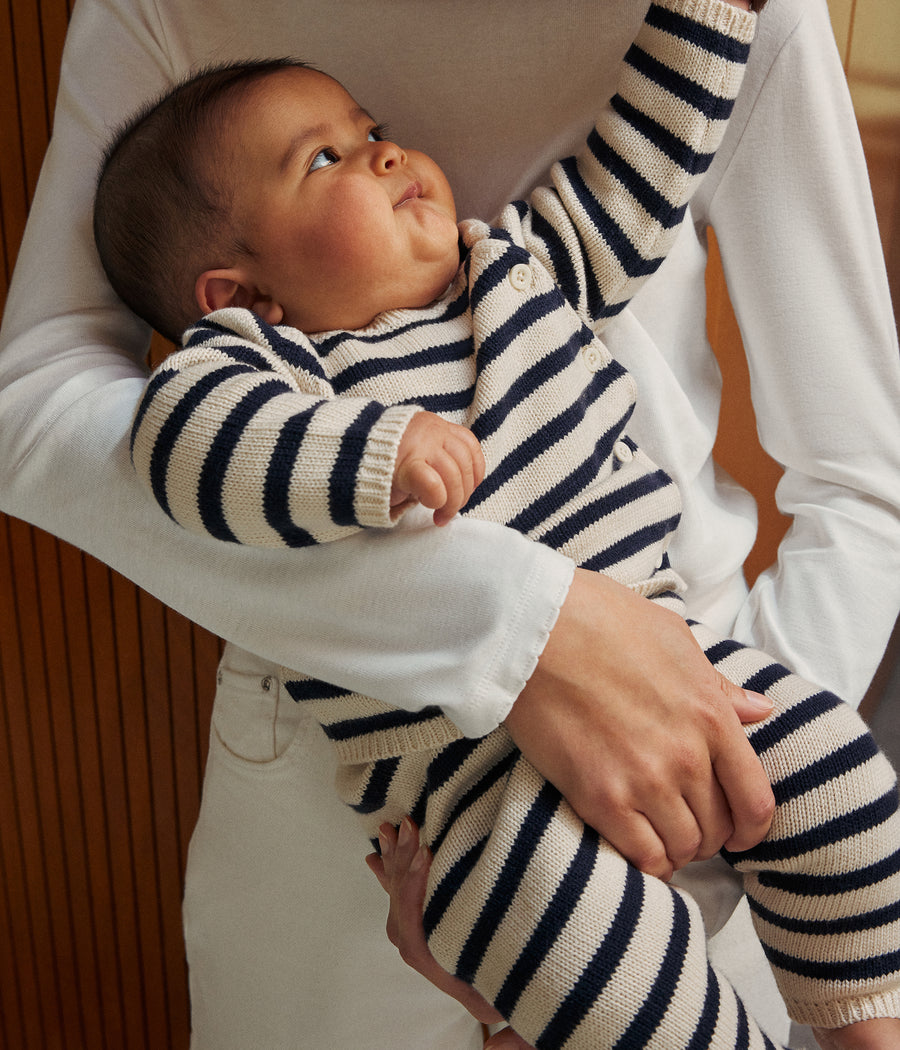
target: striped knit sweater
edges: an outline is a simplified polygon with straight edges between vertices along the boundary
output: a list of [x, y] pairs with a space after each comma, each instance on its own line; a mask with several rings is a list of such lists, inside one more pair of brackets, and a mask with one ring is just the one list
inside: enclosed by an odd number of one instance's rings
[[[306, 335], [286, 326], [272, 328], [245, 310], [219, 310], [187, 333], [183, 350], [170, 356], [152, 377], [134, 420], [131, 452], [136, 471], [166, 512], [187, 528], [244, 544], [301, 546], [337, 540], [360, 528], [392, 526], [389, 498], [397, 446], [411, 415], [424, 408], [470, 427], [482, 443], [488, 472], [463, 513], [508, 525], [652, 597], [673, 593], [681, 587], [664, 554], [681, 509], [677, 489], [625, 433], [637, 393], [632, 379], [596, 335], [658, 267], [677, 233], [690, 196], [713, 158], [742, 79], [756, 18], [717, 0], [669, 0], [653, 6], [623, 66], [617, 94], [603, 111], [581, 154], [555, 164], [552, 185], [506, 207], [494, 228], [476, 220], [460, 223], [463, 262], [449, 290], [429, 308], [382, 313], [366, 330]], [[407, 714], [293, 674], [295, 697], [311, 704], [346, 762], [453, 739], [459, 733], [436, 709]]]
[[[286, 327], [272, 329], [242, 311], [219, 311], [187, 334], [185, 350], [170, 357], [153, 377], [134, 424], [134, 466], [165, 510], [184, 526], [227, 540], [257, 545], [302, 545], [339, 539], [360, 527], [390, 527], [389, 495], [397, 444], [417, 405], [472, 428], [483, 444], [489, 473], [466, 512], [500, 521], [624, 577], [645, 578], [661, 554], [654, 538], [647, 556], [617, 570], [620, 556], [600, 553], [630, 532], [629, 525], [607, 523], [590, 538], [578, 539], [577, 508], [589, 504], [588, 490], [609, 480], [628, 457], [621, 439], [634, 402], [634, 384], [590, 329], [620, 312], [644, 280], [658, 267], [676, 234], [688, 199], [711, 160], [739, 88], [754, 18], [714, 0], [654, 6], [624, 68], [620, 89], [580, 156], [554, 167], [554, 188], [538, 190], [530, 202], [509, 205], [494, 230], [477, 221], [460, 224], [466, 257], [450, 290], [428, 309], [383, 314], [365, 331], [308, 336]], [[670, 522], [677, 508], [676, 493], [667, 492], [634, 518]], [[641, 456], [628, 476], [656, 474]], [[659, 478], [645, 486], [647, 493], [668, 483]], [[571, 493], [585, 493], [578, 506], [571, 504]]]
[[[365, 331], [313, 335], [268, 326], [244, 311], [222, 311], [201, 322], [152, 378], [133, 426], [133, 464], [157, 500], [182, 525], [235, 543], [299, 546], [336, 540], [362, 527], [391, 527], [389, 496], [397, 444], [412, 414], [423, 408], [472, 427], [485, 452], [488, 473], [464, 513], [504, 523], [655, 599], [677, 603], [678, 581], [664, 554], [680, 510], [676, 489], [627, 436], [635, 384], [596, 336], [661, 262], [723, 131], [746, 59], [755, 19], [716, 0], [664, 0], [653, 5], [623, 68], [618, 91], [579, 156], [555, 165], [552, 186], [506, 208], [496, 225], [461, 223], [462, 265], [447, 294], [427, 309], [383, 314]], [[431, 948], [443, 965], [476, 985], [538, 1047], [701, 1047], [770, 1046], [729, 990], [707, 967], [701, 920], [676, 892], [636, 872], [594, 834], [518, 753], [502, 727], [482, 740], [466, 740], [436, 708], [409, 713], [286, 669], [285, 685], [292, 698], [309, 705], [338, 750], [340, 792], [373, 834], [381, 822], [412, 813], [434, 853], [425, 918]], [[763, 938], [795, 1017], [826, 1025], [899, 1010], [897, 935], [882, 933], [898, 891], [896, 791], [892, 773], [852, 714], [755, 653], [707, 637], [697, 634], [725, 675], [773, 694], [778, 709], [770, 731], [753, 737], [780, 798], [774, 839], [740, 858]], [[857, 887], [836, 905], [830, 872], [841, 872]]]

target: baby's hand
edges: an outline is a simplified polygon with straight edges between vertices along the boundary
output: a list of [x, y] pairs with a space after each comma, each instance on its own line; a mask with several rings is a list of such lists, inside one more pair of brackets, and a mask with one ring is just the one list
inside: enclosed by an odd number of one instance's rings
[[447, 524], [466, 503], [484, 477], [485, 463], [479, 443], [470, 430], [428, 412], [420, 412], [415, 415], [408, 425], [399, 445], [390, 500], [392, 509], [414, 499], [434, 511], [434, 523], [439, 526]]

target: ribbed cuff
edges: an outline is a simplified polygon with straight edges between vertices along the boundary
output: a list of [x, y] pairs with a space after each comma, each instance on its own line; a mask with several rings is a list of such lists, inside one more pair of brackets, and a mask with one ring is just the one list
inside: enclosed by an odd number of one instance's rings
[[395, 523], [402, 508], [390, 508], [390, 497], [399, 444], [413, 416], [423, 410], [417, 406], [403, 406], [388, 407], [379, 418], [369, 433], [356, 481], [354, 500], [354, 513], [359, 524], [364, 527], [389, 528]]
[[654, 0], [661, 6], [697, 22], [710, 26], [742, 43], [749, 44], [754, 38], [757, 19], [754, 13], [717, 0]]

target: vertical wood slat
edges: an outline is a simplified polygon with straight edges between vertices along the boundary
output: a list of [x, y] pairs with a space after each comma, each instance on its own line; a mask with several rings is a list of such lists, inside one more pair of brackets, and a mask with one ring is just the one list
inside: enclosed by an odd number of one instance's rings
[[[19, 627], [28, 630], [28, 608], [20, 608], [13, 582], [13, 523], [6, 518], [0, 538], [5, 541], [0, 561], [0, 586], [5, 600], [0, 603], [0, 685], [3, 691], [0, 713], [3, 736], [0, 746], [1, 787], [0, 804], [0, 856], [3, 862], [3, 886], [8, 924], [0, 954], [0, 990], [5, 1006], [2, 1018], [6, 1040], [18, 1030], [28, 1047], [42, 1045], [45, 1019], [55, 1007], [53, 995], [41, 996], [37, 943], [49, 937], [45, 908], [32, 906], [27, 874], [40, 848], [34, 833], [38, 823], [32, 752], [26, 723], [22, 724], [25, 711], [24, 665], [27, 649]], [[19, 548], [20, 559], [27, 552]], [[7, 1025], [15, 1025], [11, 1032]]]
[[180, 917], [181, 878], [187, 841], [195, 816], [218, 643], [100, 564], [43, 533], [7, 517], [0, 554], [0, 867], [4, 892], [0, 900], [0, 1045], [28, 1048], [186, 1047], [188, 1012]]
[[69, 9], [65, 0], [49, 0], [40, 4], [34, 0], [3, 0], [0, 10], [0, 143], [0, 216], [4, 278], [0, 310], [3, 305], [25, 219], [28, 204], [32, 198], [51, 125], [52, 110], [58, 86], [59, 60], [68, 19]]
[[5, 298], [25, 220], [28, 198], [24, 177], [24, 159], [22, 149], [23, 130], [18, 104], [18, 93], [16, 79], [16, 60], [12, 24], [12, 13], [8, 1], [4, 3], [0, 0], [0, 144], [0, 227], [2, 231], [2, 254], [4, 278], [0, 308], [5, 304]]

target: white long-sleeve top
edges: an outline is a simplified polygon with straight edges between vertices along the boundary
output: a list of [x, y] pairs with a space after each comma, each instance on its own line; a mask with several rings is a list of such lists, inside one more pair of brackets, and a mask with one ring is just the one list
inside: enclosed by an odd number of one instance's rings
[[[455, 185], [461, 213], [490, 217], [504, 200], [519, 196], [583, 136], [645, 11], [643, 0], [580, 0], [565, 10], [533, 0], [514, 5], [390, 3], [346, 0], [336, 27], [333, 5], [316, 0], [260, 0], [250, 20], [237, 0], [78, 0], [67, 42], [53, 136], [9, 296], [0, 339], [0, 507], [87, 549], [192, 619], [250, 651], [411, 710], [437, 702], [466, 733], [486, 732], [503, 718], [536, 661], [571, 579], [571, 561], [496, 525], [460, 519], [438, 531], [412, 515], [388, 536], [369, 533], [307, 551], [264, 551], [225, 545], [186, 533], [167, 520], [138, 487], [128, 460], [128, 425], [145, 382], [146, 330], [114, 299], [90, 243], [90, 205], [99, 155], [114, 124], [190, 68], [205, 62], [292, 51], [334, 73], [403, 139], [433, 153]], [[709, 616], [711, 596], [730, 593], [717, 620], [737, 620], [737, 633], [852, 699], [861, 696], [893, 623], [900, 593], [900, 377], [896, 341], [865, 170], [823, 0], [779, 0], [764, 12], [741, 98], [726, 139], [693, 207], [694, 229], [688, 227], [660, 272], [603, 337], [638, 379], [641, 405], [634, 435], [679, 482], [686, 509], [673, 554], [695, 595], [694, 611]], [[749, 498], [711, 468], [720, 379], [704, 333], [702, 232], [714, 223], [747, 347], [763, 444], [787, 469], [779, 494], [783, 511], [797, 515], [779, 561], [744, 602], [736, 575], [752, 542], [755, 515]]]

